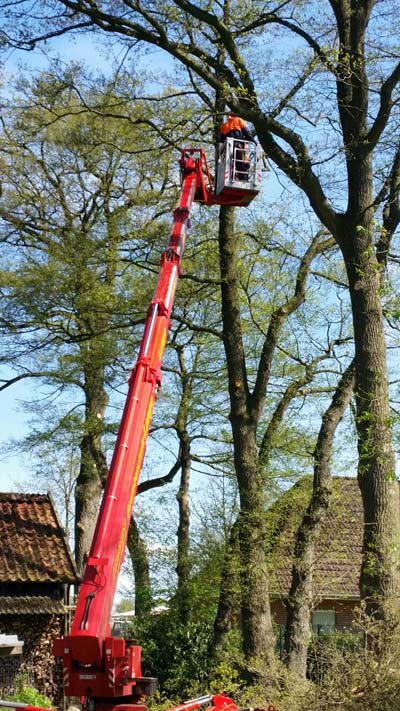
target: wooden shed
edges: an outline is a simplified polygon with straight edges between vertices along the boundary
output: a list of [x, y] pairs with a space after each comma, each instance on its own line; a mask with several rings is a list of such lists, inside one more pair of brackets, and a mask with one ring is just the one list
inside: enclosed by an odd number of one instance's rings
[[22, 675], [39, 691], [51, 698], [55, 705], [60, 706], [62, 701], [62, 691], [60, 662], [55, 660], [52, 653], [52, 641], [68, 629], [72, 586], [79, 582], [77, 570], [50, 494], [0, 493], [0, 633], [7, 635], [16, 635], [19, 641], [23, 642], [22, 654], [0, 658], [0, 699], [14, 689], [16, 677]]

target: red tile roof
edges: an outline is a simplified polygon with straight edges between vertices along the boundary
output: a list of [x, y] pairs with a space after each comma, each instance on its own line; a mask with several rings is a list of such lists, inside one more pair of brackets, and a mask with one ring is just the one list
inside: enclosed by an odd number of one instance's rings
[[[332, 481], [332, 491], [330, 504], [315, 547], [315, 557], [312, 571], [313, 583], [313, 594], [316, 601], [323, 599], [358, 599], [363, 530], [363, 511], [361, 497], [356, 478], [334, 477]], [[271, 595], [287, 596], [290, 588], [295, 535], [309, 500], [312, 488], [312, 477], [305, 477], [283, 495], [270, 510], [268, 526], [275, 540], [271, 560]]]
[[77, 571], [50, 495], [36, 494], [0, 493], [0, 583], [73, 583], [77, 581]]

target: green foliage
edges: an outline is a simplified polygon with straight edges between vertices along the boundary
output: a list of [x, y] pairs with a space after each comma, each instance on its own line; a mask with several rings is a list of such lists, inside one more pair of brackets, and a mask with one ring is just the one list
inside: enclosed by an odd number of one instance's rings
[[400, 691], [400, 674], [399, 670], [400, 650], [400, 629], [398, 616], [394, 615], [392, 619], [380, 620], [369, 617], [362, 608], [357, 614], [357, 626], [352, 630], [337, 631], [314, 638], [309, 651], [309, 680], [305, 681], [292, 674], [280, 669], [271, 688], [273, 701], [281, 711], [334, 711], [339, 708], [345, 711], [378, 711], [397, 711]]
[[150, 616], [146, 619], [135, 623], [135, 635], [139, 638], [142, 648], [144, 673], [158, 678], [163, 694], [170, 698], [179, 698], [195, 694], [203, 687], [209, 671], [209, 649], [212, 627], [208, 620], [190, 621], [184, 628], [180, 625], [176, 614], [173, 610]]
[[29, 679], [27, 674], [21, 673], [15, 677], [14, 685], [15, 683], [15, 692], [6, 697], [6, 701], [13, 701], [28, 704], [28, 705], [46, 708], [52, 708], [52, 701], [46, 696], [42, 694], [28, 683]]
[[[131, 163], [128, 157], [155, 118], [149, 103], [139, 100], [135, 108], [124, 102], [120, 85], [103, 85], [101, 96], [93, 82], [84, 100], [95, 112], [84, 112], [76, 91], [78, 72], [72, 67], [61, 77], [46, 71], [33, 86], [24, 85], [32, 105], [28, 111], [18, 109], [13, 144], [9, 146], [10, 167], [5, 172], [3, 220], [8, 224], [3, 239], [9, 238], [9, 223], [26, 243], [31, 240], [32, 216], [36, 216], [35, 248], [44, 255], [35, 265], [31, 255], [17, 276], [17, 262], [0, 279], [9, 326], [38, 330], [40, 349], [44, 331], [53, 334], [40, 364], [54, 364], [44, 373], [48, 383], [61, 383], [64, 391], [81, 388], [94, 380], [93, 366], [101, 371], [97, 389], [102, 403], [87, 414], [84, 432], [103, 433], [102, 419], [105, 406], [104, 387], [115, 383], [114, 365], [121, 357], [116, 344], [122, 338], [121, 331], [133, 320], [140, 320], [142, 299], [148, 292], [148, 277], [135, 273], [135, 304], [129, 298], [132, 279], [122, 279], [116, 288], [114, 278], [130, 262], [132, 273], [141, 260], [152, 268], [151, 247], [159, 242], [159, 229], [152, 227], [153, 215], [148, 206], [160, 208], [158, 191], [154, 189], [143, 165]], [[331, 358], [326, 338], [316, 349], [310, 323], [333, 333], [337, 357], [338, 341], [344, 337], [341, 324], [334, 328], [330, 304], [322, 317], [310, 290], [326, 283], [323, 273], [329, 266], [320, 259], [308, 294], [308, 301], [295, 324], [293, 318], [284, 333], [285, 345], [272, 367], [273, 383], [268, 383], [269, 399], [259, 434], [261, 440], [284, 392], [291, 397], [292, 419], [271, 429], [265, 459], [266, 475], [281, 476], [289, 461], [298, 469], [299, 452], [312, 451], [313, 433], [307, 409], [302, 433], [295, 398], [302, 399], [325, 350]], [[183, 629], [174, 611], [146, 620], [143, 625], [145, 663], [159, 676], [167, 693], [180, 694], [205, 682], [236, 684], [239, 665], [232, 651], [210, 673], [208, 651], [216, 587], [199, 586], [191, 591], [193, 608], [198, 601], [197, 616]], [[289, 299], [301, 252], [287, 242], [284, 249], [268, 246], [278, 236], [261, 224], [252, 239], [247, 235], [239, 269], [242, 304], [242, 327], [250, 386], [256, 379], [260, 351], [272, 313]], [[280, 73], [287, 73], [288, 87], [270, 85], [265, 93], [274, 107], [274, 95], [289, 96], [299, 119], [309, 113], [308, 123], [320, 126], [310, 162], [302, 145], [302, 128], [297, 138], [282, 125], [277, 134], [284, 144], [285, 135], [295, 154], [287, 154], [279, 146], [279, 163], [293, 179], [293, 160], [298, 160], [297, 181], [313, 188], [312, 205], [316, 199], [319, 175], [308, 173], [317, 155], [321, 172], [329, 154], [344, 156], [346, 151], [337, 151], [337, 129], [333, 150], [324, 137], [324, 118], [320, 116], [320, 96], [304, 96], [301, 67], [309, 77], [307, 52], [301, 62], [281, 61], [281, 54], [292, 50], [291, 43], [273, 42], [279, 49]], [[257, 12], [265, 14], [265, 3], [233, 2], [231, 22], [238, 48], [249, 44], [247, 24], [256, 29]], [[231, 100], [252, 99], [245, 67], [247, 51], [241, 60], [226, 59], [238, 82], [228, 83], [221, 67], [224, 88], [232, 87]], [[327, 46], [310, 65], [317, 78], [321, 61], [327, 71], [330, 61], [339, 61], [347, 78], [354, 69], [348, 53], [338, 54], [320, 25]], [[171, 36], [184, 19], [176, 3], [153, 3]], [[193, 53], [204, 67], [214, 67], [215, 40], [204, 27], [198, 34], [204, 44]], [[313, 31], [322, 21], [313, 3], [293, 2], [293, 18], [306, 24], [312, 18]], [[316, 373], [315, 390], [329, 389], [334, 358]], [[278, 681], [278, 673], [271, 686], [285, 687], [291, 711], [299, 706], [291, 695], [291, 679]], [[320, 190], [322, 201], [317, 212], [331, 228], [333, 211]], [[163, 186], [169, 182], [168, 161], [161, 160], [158, 174]], [[333, 647], [340, 657], [336, 667], [354, 651], [337, 645]], [[190, 53], [193, 37], [203, 24], [195, 12], [195, 31], [190, 21]], [[105, 107], [108, 117], [118, 106], [118, 120], [98, 121]], [[148, 21], [150, 10], [135, 4], [137, 14]], [[198, 421], [203, 401], [198, 393], [194, 417]], [[26, 196], [31, 196], [30, 215], [22, 212]], [[336, 113], [325, 108], [331, 127], [337, 120]], [[122, 83], [133, 93], [137, 90], [124, 75]], [[204, 564], [193, 579], [194, 586], [204, 575]], [[297, 89], [288, 93], [293, 70]], [[220, 12], [223, 4], [212, 2], [207, 7]], [[45, 173], [40, 172], [44, 154], [47, 159]], [[331, 171], [337, 167], [336, 158], [330, 158]], [[176, 45], [176, 56], [182, 56], [182, 45]], [[101, 218], [93, 227], [92, 216], [99, 214]], [[327, 667], [335, 669], [334, 653]], [[37, 173], [37, 184], [31, 184], [30, 176]], [[292, 396], [287, 386], [298, 383]], [[360, 225], [355, 231], [360, 237], [365, 228]], [[271, 149], [270, 125], [265, 124]], [[315, 120], [310, 110], [319, 105]], [[140, 198], [142, 207], [131, 214]], [[218, 378], [221, 370], [219, 360], [215, 368]], [[286, 121], [282, 106], [279, 121]], [[181, 308], [186, 319], [191, 311]], [[328, 186], [329, 175], [320, 180]], [[16, 298], [10, 308], [10, 293]], [[323, 674], [321, 685], [330, 677]], [[60, 189], [57, 202], [52, 197]], [[265, 121], [260, 113], [259, 127]], [[29, 136], [22, 135], [26, 125]], [[5, 125], [10, 120], [5, 111]]]
[[308, 672], [309, 677], [319, 686], [324, 686], [329, 676], [331, 666], [334, 659], [336, 665], [338, 659], [343, 659], [345, 662], [353, 656], [357, 656], [363, 653], [365, 646], [365, 638], [361, 631], [357, 633], [351, 631], [341, 630], [336, 630], [328, 633], [313, 636], [309, 649]]
[[134, 600], [130, 598], [123, 598], [116, 604], [115, 609], [117, 613], [121, 613], [130, 611], [134, 609]]

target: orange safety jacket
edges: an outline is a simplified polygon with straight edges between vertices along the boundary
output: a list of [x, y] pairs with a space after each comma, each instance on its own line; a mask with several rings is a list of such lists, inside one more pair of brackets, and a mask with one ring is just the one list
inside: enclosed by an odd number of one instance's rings
[[236, 130], [240, 131], [244, 128], [246, 128], [246, 122], [242, 118], [234, 116], [229, 116], [228, 120], [223, 124], [222, 124], [220, 128], [220, 132], [222, 135], [226, 135], [230, 132]]

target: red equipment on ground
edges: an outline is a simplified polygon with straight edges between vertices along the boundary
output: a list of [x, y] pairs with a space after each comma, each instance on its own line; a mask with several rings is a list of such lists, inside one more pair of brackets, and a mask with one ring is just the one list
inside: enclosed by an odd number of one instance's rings
[[[87, 711], [146, 711], [143, 698], [155, 690], [156, 679], [141, 676], [141, 647], [123, 639], [111, 636], [110, 617], [118, 576], [125, 552], [128, 530], [140, 472], [142, 466], [155, 398], [161, 384], [161, 366], [189, 220], [190, 211], [194, 201], [211, 204], [245, 205], [259, 192], [248, 181], [237, 187], [229, 185], [228, 192], [215, 195], [204, 151], [200, 149], [183, 149], [181, 157], [182, 188], [179, 202], [173, 214], [173, 224], [167, 248], [162, 255], [159, 280], [149, 308], [137, 362], [131, 374], [126, 402], [89, 556], [86, 566], [70, 634], [54, 642], [54, 654], [63, 658], [64, 674], [64, 688], [66, 696], [80, 697]], [[238, 708], [230, 698], [222, 696], [202, 697], [177, 707], [174, 711], [191, 711], [204, 703], [213, 702], [215, 711], [234, 711]]]
[[[206, 704], [212, 703], [213, 705], [206, 710], [209, 711], [238, 711], [236, 704], [228, 697], [223, 694], [214, 696], [207, 695], [190, 700], [171, 708], [167, 711], [193, 711]], [[49, 711], [48, 708], [33, 706], [22, 702], [6, 701], [0, 701], [0, 708], [11, 709], [15, 711], [23, 710], [24, 711]], [[263, 710], [244, 709], [241, 711], [261, 711]], [[273, 709], [269, 708], [268, 711], [276, 711]]]

